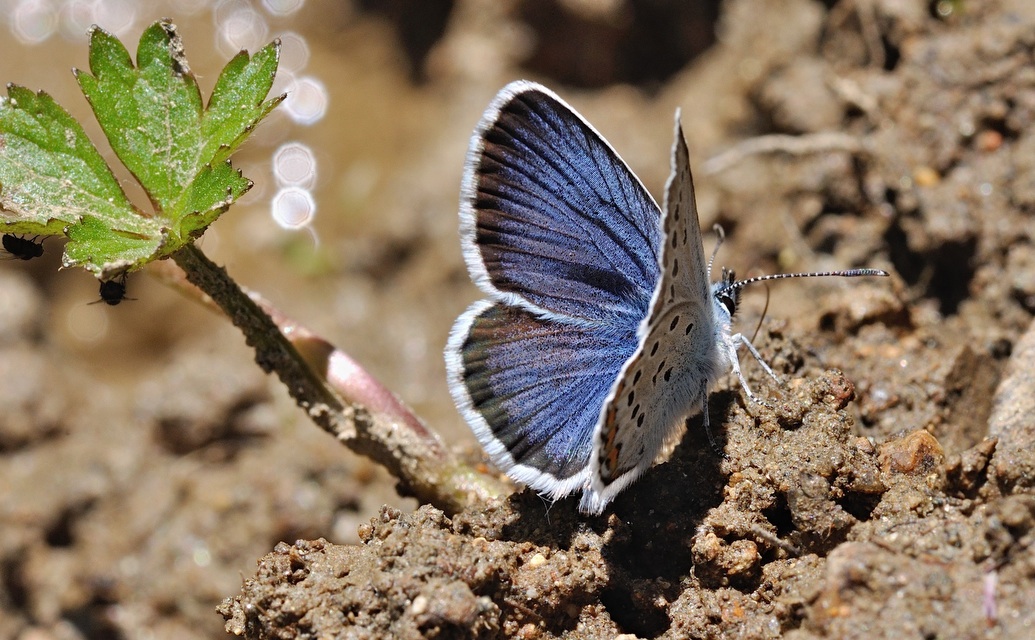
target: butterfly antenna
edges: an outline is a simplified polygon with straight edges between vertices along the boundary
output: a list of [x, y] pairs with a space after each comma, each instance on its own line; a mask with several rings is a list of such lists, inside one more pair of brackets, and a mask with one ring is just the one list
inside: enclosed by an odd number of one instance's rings
[[727, 290], [736, 289], [740, 289], [748, 285], [760, 282], [791, 278], [816, 277], [859, 277], [876, 276], [885, 277], [889, 276], [888, 272], [878, 269], [861, 268], [856, 269], [816, 272], [777, 274], [760, 276], [749, 278], [728, 284]]
[[718, 223], [713, 226], [713, 232], [716, 234], [717, 240], [708, 263], [708, 274], [710, 275], [712, 271], [712, 266], [719, 250], [725, 239], [725, 234], [723, 229]]

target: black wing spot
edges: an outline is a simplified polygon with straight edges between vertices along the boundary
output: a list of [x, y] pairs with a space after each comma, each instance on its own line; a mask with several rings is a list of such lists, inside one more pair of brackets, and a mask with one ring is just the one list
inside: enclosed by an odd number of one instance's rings
[[640, 379], [642, 374], [642, 370], [637, 370], [634, 375], [633, 382], [634, 385], [638, 383]]
[[691, 322], [690, 324], [689, 322], [685, 330], [685, 335], [689, 335], [693, 329], [695, 324]]
[[645, 413], [642, 414], [641, 413], [637, 419], [637, 426], [642, 428], [645, 417]]
[[639, 294], [638, 289], [632, 282], [621, 275], [613, 273], [608, 270], [589, 265], [580, 264], [576, 265], [568, 265], [563, 276], [565, 280], [584, 283], [622, 299], [635, 299]]
[[659, 343], [657, 340], [652, 346], [650, 354], [653, 357], [657, 352], [659, 347]]
[[671, 322], [670, 325], [669, 331], [671, 331], [675, 329], [678, 324], [680, 317], [679, 315], [676, 315]]
[[665, 372], [663, 377], [666, 382], [670, 381], [673, 369], [669, 367]]
[[627, 406], [632, 406], [632, 405], [634, 401], [635, 394], [635, 390], [631, 390], [628, 395], [627, 398]]

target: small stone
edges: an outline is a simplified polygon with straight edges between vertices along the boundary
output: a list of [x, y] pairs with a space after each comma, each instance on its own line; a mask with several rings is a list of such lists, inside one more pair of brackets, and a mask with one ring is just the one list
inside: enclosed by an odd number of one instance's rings
[[427, 611], [429, 602], [427, 598], [423, 595], [418, 595], [412, 602], [410, 609], [411, 614], [415, 616], [419, 616], [423, 614]]
[[881, 446], [879, 456], [881, 466], [884, 471], [905, 474], [926, 474], [941, 465], [944, 461], [944, 453], [941, 446], [935, 437], [925, 430], [918, 430], [902, 438], [890, 441]]
[[931, 187], [936, 185], [940, 182], [941, 178], [936, 170], [927, 166], [922, 166], [914, 169], [913, 176], [913, 180], [916, 185], [920, 187]]
[[747, 540], [736, 540], [729, 545], [726, 559], [728, 566], [728, 570], [731, 575], [741, 575], [746, 574], [756, 569], [761, 564], [761, 558], [757, 546], [753, 541]]

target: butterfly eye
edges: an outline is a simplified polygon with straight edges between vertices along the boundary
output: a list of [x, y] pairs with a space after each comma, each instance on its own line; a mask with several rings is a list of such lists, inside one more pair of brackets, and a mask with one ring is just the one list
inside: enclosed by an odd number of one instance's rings
[[736, 314], [737, 302], [734, 296], [732, 296], [726, 293], [720, 293], [717, 297], [719, 302], [723, 305], [731, 318]]

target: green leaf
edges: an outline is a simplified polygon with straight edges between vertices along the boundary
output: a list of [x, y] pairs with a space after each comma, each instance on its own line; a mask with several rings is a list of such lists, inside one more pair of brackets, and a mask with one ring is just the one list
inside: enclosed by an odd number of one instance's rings
[[252, 186], [251, 181], [243, 177], [240, 172], [233, 168], [229, 161], [225, 161], [213, 167], [208, 165], [202, 170], [184, 193], [181, 207], [184, 212], [179, 232], [182, 237], [198, 235], [234, 202]]
[[111, 227], [103, 221], [93, 216], [84, 216], [80, 222], [66, 230], [69, 241], [66, 245], [62, 262], [65, 267], [85, 265], [101, 279], [106, 280], [152, 259], [160, 254], [167, 237], [166, 230], [160, 228], [148, 234], [138, 234], [126, 231], [113, 231]]
[[94, 76], [78, 71], [76, 77], [114, 151], [145, 189], [158, 213], [170, 213], [178, 197], [205, 163], [200, 157], [202, 100], [194, 77], [182, 56], [182, 45], [171, 24], [163, 21], [153, 24], [142, 35], [137, 52], [136, 69], [121, 43], [112, 35], [96, 27], [91, 32], [90, 69]]
[[90, 65], [93, 75], [78, 73], [77, 78], [113, 148], [148, 193], [157, 210], [173, 218], [195, 214], [186, 195], [192, 181], [208, 166], [216, 166], [236, 150], [255, 126], [282, 98], [263, 101], [272, 85], [279, 59], [279, 42], [273, 42], [251, 57], [243, 51], [229, 62], [221, 74], [207, 108], [203, 109], [200, 91], [184, 55], [182, 43], [171, 22], [159, 21], [144, 32], [138, 48], [136, 69], [118, 40], [98, 28], [92, 31]]
[[90, 33], [90, 73], [75, 70], [76, 77], [114, 152], [145, 190], [155, 210], [148, 215], [131, 204], [109, 168], [76, 121], [45, 93], [35, 94], [21, 87], [9, 87], [10, 98], [0, 101], [0, 232], [68, 236], [64, 266], [82, 266], [104, 278], [170, 255], [195, 239], [252, 185], [230, 163], [229, 158], [262, 119], [283, 100], [283, 96], [267, 99], [279, 61], [279, 42], [272, 43], [251, 56], [242, 51], [225, 66], [206, 108], [173, 23], [163, 20], [153, 24], [141, 35], [135, 62], [119, 39], [95, 26]]
[[134, 209], [104, 160], [89, 140], [80, 124], [48, 95], [41, 92], [37, 94], [23, 87], [8, 85], [8, 97], [0, 99], [0, 228], [6, 233], [22, 233], [38, 235], [57, 235], [89, 213], [112, 227], [140, 233], [153, 232], [147, 219]]
[[263, 101], [273, 84], [279, 59], [279, 40], [261, 49], [249, 59], [248, 54], [242, 51], [226, 65], [214, 89], [205, 113], [204, 130], [206, 146], [202, 156], [210, 156], [212, 164], [223, 160], [236, 150], [259, 121], [263, 118], [284, 99], [284, 95]]

